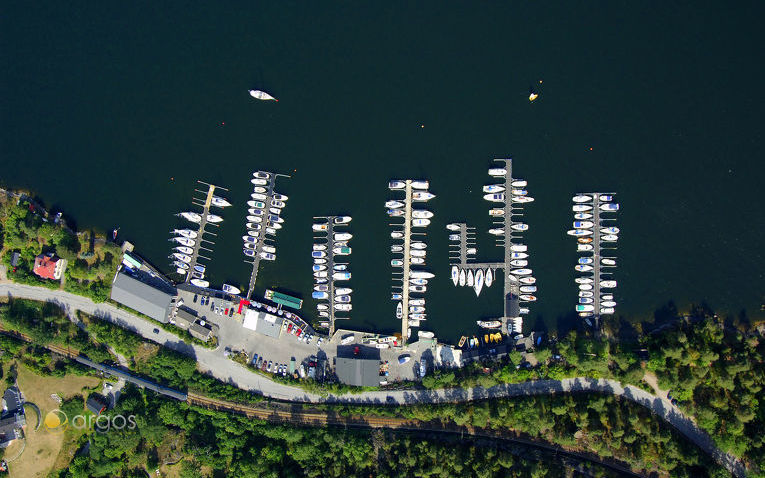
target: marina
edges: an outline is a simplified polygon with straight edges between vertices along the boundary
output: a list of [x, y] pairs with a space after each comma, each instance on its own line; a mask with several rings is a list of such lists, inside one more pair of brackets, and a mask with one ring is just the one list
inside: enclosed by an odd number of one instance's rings
[[336, 320], [350, 320], [347, 316], [340, 317], [337, 313], [350, 312], [352, 308], [350, 295], [352, 291], [349, 287], [337, 287], [336, 282], [340, 281], [344, 282], [352, 278], [348, 262], [338, 262], [338, 258], [350, 255], [352, 250], [347, 242], [352, 238], [351, 234], [343, 230], [353, 219], [349, 216], [334, 215], [332, 216], [315, 216], [312, 228], [314, 235], [314, 242], [311, 253], [313, 261], [312, 268], [315, 286], [311, 296], [315, 299], [322, 301], [317, 304], [319, 318], [321, 324], [326, 324], [329, 336], [334, 334], [336, 326]]
[[617, 263], [613, 255], [618, 238], [619, 228], [615, 226], [615, 214], [619, 209], [619, 204], [614, 202], [615, 192], [588, 192], [578, 193], [572, 198], [574, 215], [573, 229], [567, 231], [567, 234], [577, 238], [577, 251], [584, 255], [577, 260], [574, 270], [583, 274], [574, 279], [578, 287], [578, 299], [575, 310], [588, 326], [594, 327], [596, 331], [600, 329], [600, 316], [614, 314], [616, 303], [613, 292], [617, 284], [612, 275]]
[[194, 188], [194, 192], [205, 195], [203, 199], [192, 197], [192, 203], [202, 209], [202, 213], [183, 212], [177, 215], [198, 225], [196, 231], [189, 229], [175, 229], [171, 232], [178, 235], [170, 240], [181, 245], [174, 248], [180, 251], [171, 253], [176, 273], [184, 277], [184, 282], [193, 284], [199, 287], [209, 287], [209, 282], [205, 280], [205, 266], [198, 263], [200, 259], [209, 260], [211, 259], [201, 253], [213, 251], [202, 244], [214, 245], [212, 241], [205, 238], [205, 234], [215, 236], [215, 234], [205, 230], [208, 223], [216, 227], [223, 219], [219, 216], [210, 213], [212, 207], [224, 208], [231, 205], [226, 200], [215, 195], [216, 190], [227, 191], [227, 189], [200, 181], [196, 183], [208, 186], [207, 191]]
[[499, 165], [489, 168], [489, 175], [502, 183], [484, 185], [483, 190], [485, 199], [493, 204], [488, 214], [493, 218], [492, 225], [488, 232], [496, 238], [496, 245], [503, 248], [504, 260], [500, 262], [473, 262], [472, 258], [476, 255], [474, 228], [470, 228], [466, 223], [453, 223], [447, 225], [450, 243], [451, 278], [455, 286], [473, 286], [477, 297], [484, 286], [490, 287], [502, 271], [504, 304], [503, 317], [494, 320], [478, 321], [480, 326], [486, 328], [496, 328], [498, 324], [504, 334], [522, 334], [523, 328], [522, 314], [529, 313], [525, 303], [536, 301], [536, 280], [532, 275], [532, 270], [528, 266], [528, 247], [520, 242], [520, 234], [529, 229], [528, 225], [519, 221], [523, 215], [522, 211], [523, 205], [534, 201], [526, 191], [527, 181], [512, 177], [512, 159], [494, 159]]
[[254, 185], [253, 190], [247, 203], [248, 211], [246, 218], [246, 234], [243, 238], [244, 244], [243, 254], [249, 259], [244, 261], [252, 265], [252, 270], [245, 298], [250, 299], [255, 287], [260, 261], [265, 260], [272, 261], [276, 259], [275, 236], [284, 221], [280, 216], [281, 208], [274, 208], [275, 201], [286, 203], [287, 197], [275, 191], [275, 182], [278, 177], [290, 177], [287, 175], [263, 171], [255, 171], [250, 182]]

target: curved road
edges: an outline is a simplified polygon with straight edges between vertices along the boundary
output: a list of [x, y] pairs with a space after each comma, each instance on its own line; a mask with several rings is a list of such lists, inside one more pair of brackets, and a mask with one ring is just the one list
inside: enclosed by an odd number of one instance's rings
[[333, 395], [323, 396], [270, 380], [223, 356], [222, 350], [211, 350], [197, 345], [184, 342], [177, 336], [162, 329], [157, 333], [153, 332], [156, 327], [153, 322], [106, 303], [94, 303], [91, 299], [62, 291], [4, 281], [0, 285], [0, 294], [12, 297], [52, 302], [60, 306], [70, 317], [74, 317], [77, 310], [90, 314], [134, 332], [152, 341], [195, 358], [200, 369], [222, 381], [246, 390], [255, 391], [265, 396], [285, 401], [321, 403], [386, 404], [410, 405], [414, 404], [460, 402], [490, 398], [499, 398], [573, 392], [599, 392], [620, 396], [649, 409], [674, 427], [737, 477], [744, 477], [747, 471], [740, 460], [718, 449], [707, 433], [699, 428], [667, 400], [653, 395], [639, 388], [629, 385], [624, 386], [617, 381], [601, 379], [575, 378], [559, 380], [542, 380], [513, 384], [498, 385], [490, 388], [382, 391], [368, 391], [357, 394]]

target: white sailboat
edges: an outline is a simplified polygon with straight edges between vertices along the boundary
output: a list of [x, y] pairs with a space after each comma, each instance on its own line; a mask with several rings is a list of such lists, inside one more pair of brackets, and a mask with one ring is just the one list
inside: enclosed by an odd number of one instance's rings
[[455, 264], [451, 269], [451, 278], [454, 285], [456, 287], [458, 283], [459, 279], [459, 269]]
[[489, 288], [492, 284], [494, 279], [492, 270], [489, 268], [486, 269], [485, 278], [485, 285]]
[[278, 100], [274, 97], [267, 93], [261, 90], [248, 90], [250, 96], [256, 99], [266, 101], [270, 100], [278, 102]]
[[465, 270], [460, 270], [459, 275], [459, 285], [461, 286], [465, 286], [466, 282], [466, 274]]
[[467, 276], [467, 284], [469, 287], [473, 287], [474, 285], [474, 274], [472, 270], [469, 270]]
[[474, 286], [474, 290], [476, 294], [477, 298], [479, 296], [484, 284], [484, 273], [482, 269], [478, 269], [475, 274]]

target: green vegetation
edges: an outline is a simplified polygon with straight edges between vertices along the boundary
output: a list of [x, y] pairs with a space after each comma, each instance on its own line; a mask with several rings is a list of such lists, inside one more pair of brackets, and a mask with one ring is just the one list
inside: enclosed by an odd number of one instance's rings
[[720, 318], [698, 310], [693, 318], [678, 320], [676, 326], [655, 335], [648, 335], [644, 341], [651, 354], [646, 367], [656, 373], [661, 389], [670, 390], [671, 395], [679, 401], [679, 406], [687, 413], [694, 416], [699, 426], [708, 431], [721, 449], [761, 465], [765, 464], [765, 406], [762, 402], [762, 390], [765, 385], [765, 343], [760, 335], [744, 323], [739, 323], [737, 328], [727, 324]]
[[[3, 195], [0, 199], [0, 253], [3, 264], [7, 265], [9, 278], [17, 282], [55, 288], [60, 287], [59, 282], [40, 278], [33, 273], [35, 257], [42, 253], [53, 252], [68, 262], [65, 270], [64, 290], [89, 297], [98, 303], [108, 299], [112, 279], [121, 259], [121, 252], [118, 246], [100, 239], [91, 238], [90, 233], [76, 233], [65, 227], [61, 223], [57, 224], [43, 217], [44, 212], [37, 208], [28, 200], [21, 200], [17, 202], [15, 198]], [[15, 270], [10, 266], [12, 251], [18, 251], [20, 255], [18, 266]]]
[[[75, 455], [67, 469], [58, 471], [53, 475], [62, 478], [129, 476], [141, 476], [145, 471], [151, 473], [165, 462], [182, 461], [165, 470], [176, 469], [181, 477], [237, 476], [250, 477], [306, 476], [311, 477], [377, 476], [384, 477], [415, 476], [478, 476], [483, 477], [560, 476], [564, 469], [558, 465], [524, 460], [494, 446], [472, 446], [463, 442], [443, 443], [403, 434], [332, 429], [306, 428], [270, 424], [259, 420], [189, 406], [129, 387], [125, 391], [117, 408], [106, 414], [136, 415], [137, 429], [99, 433], [91, 432], [79, 438], [80, 446], [90, 441], [89, 452]], [[168, 443], [175, 444], [175, 450], [171, 452]], [[596, 470], [595, 476], [609, 476]]]

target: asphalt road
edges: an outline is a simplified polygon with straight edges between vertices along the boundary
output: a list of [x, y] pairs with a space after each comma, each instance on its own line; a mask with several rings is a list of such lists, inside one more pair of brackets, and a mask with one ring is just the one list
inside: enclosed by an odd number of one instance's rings
[[742, 463], [734, 457], [719, 450], [707, 433], [700, 429], [667, 400], [630, 385], [624, 386], [614, 380], [579, 378], [531, 381], [522, 383], [498, 385], [488, 388], [384, 391], [370, 391], [354, 394], [322, 396], [270, 380], [225, 357], [221, 349], [211, 350], [197, 345], [185, 343], [178, 337], [160, 328], [158, 333], [154, 333], [156, 326], [153, 322], [106, 303], [98, 304], [87, 298], [62, 291], [4, 281], [0, 285], [0, 294], [16, 297], [56, 303], [71, 317], [78, 310], [109, 321], [164, 346], [196, 358], [199, 369], [225, 382], [246, 390], [256, 391], [262, 395], [285, 401], [369, 404], [408, 404], [461, 402], [491, 398], [499, 398], [573, 392], [592, 392], [607, 393], [622, 397], [649, 409], [674, 427], [736, 476], [745, 476], [745, 469]]

